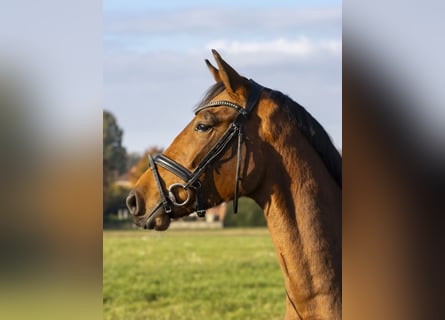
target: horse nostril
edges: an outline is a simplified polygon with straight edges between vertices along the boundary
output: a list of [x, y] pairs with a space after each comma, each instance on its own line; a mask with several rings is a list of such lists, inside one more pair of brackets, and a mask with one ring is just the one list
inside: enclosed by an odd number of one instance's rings
[[136, 216], [139, 215], [143, 214], [145, 211], [143, 200], [140, 196], [138, 197], [137, 193], [133, 191], [132, 190], [126, 199], [126, 204], [131, 214]]
[[126, 204], [128, 208], [130, 213], [134, 215], [136, 214], [137, 210], [137, 200], [135, 194], [131, 193], [127, 196], [126, 200]]

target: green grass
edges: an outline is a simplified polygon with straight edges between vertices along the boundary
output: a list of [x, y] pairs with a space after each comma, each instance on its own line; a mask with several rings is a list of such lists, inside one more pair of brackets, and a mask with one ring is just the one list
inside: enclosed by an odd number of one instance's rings
[[145, 319], [162, 320], [167, 319], [214, 320], [265, 319], [270, 320], [283, 318], [285, 307], [285, 296], [283, 280], [274, 250], [267, 229], [225, 229], [210, 231], [189, 231], [169, 230], [165, 232], [145, 231], [104, 231], [103, 242], [103, 293], [104, 319]]

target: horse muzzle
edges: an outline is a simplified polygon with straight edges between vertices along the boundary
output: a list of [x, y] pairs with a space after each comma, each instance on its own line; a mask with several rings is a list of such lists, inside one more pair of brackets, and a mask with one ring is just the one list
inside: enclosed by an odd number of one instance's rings
[[136, 190], [132, 190], [129, 194], [126, 199], [126, 204], [129, 211], [132, 216], [135, 217], [144, 215], [146, 210], [145, 208], [145, 204], [144, 197], [139, 194]]
[[160, 231], [166, 230], [170, 224], [170, 216], [165, 212], [163, 207], [160, 203], [157, 205], [147, 214], [146, 206], [145, 201], [142, 195], [136, 190], [132, 190], [129, 194], [126, 199], [126, 204], [129, 211], [133, 218], [134, 223], [140, 227], [142, 227], [145, 229], [154, 229]]

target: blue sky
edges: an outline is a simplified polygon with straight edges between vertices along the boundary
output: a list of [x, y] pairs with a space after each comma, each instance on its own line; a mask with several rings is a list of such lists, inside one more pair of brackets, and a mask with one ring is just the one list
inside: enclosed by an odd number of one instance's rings
[[213, 81], [204, 63], [204, 59], [212, 57], [210, 49], [215, 48], [239, 73], [268, 87], [282, 91], [301, 104], [319, 120], [332, 137], [336, 146], [341, 148], [341, 28], [342, 20], [341, 1], [231, 1], [218, 2], [198, 1], [114, 1], [104, 1], [103, 32], [104, 70], [104, 108], [113, 112], [124, 131], [124, 144], [129, 151], [142, 152], [151, 146], [167, 147], [180, 130], [193, 118], [192, 109]]
[[270, 1], [272, 0], [242, 0], [244, 1], [235, 0], [215, 1], [211, 3], [207, 0], [195, 0], [183, 1], [179, 0], [159, 1], [134, 0], [130, 1], [113, 0], [105, 0], [103, 3], [104, 13], [114, 12], [124, 12], [150, 10], [166, 9], [175, 10], [179, 8], [202, 7], [227, 7], [248, 8], [255, 7], [268, 8], [275, 7], [310, 7], [334, 5], [341, 5], [341, 1], [327, 0], [300, 1], [290, 0]]

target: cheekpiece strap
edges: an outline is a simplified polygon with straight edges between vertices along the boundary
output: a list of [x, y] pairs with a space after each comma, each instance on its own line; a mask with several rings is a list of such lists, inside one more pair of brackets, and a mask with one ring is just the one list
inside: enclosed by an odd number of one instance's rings
[[234, 208], [234, 212], [237, 213], [238, 205], [238, 196], [242, 150], [243, 138], [243, 122], [257, 105], [260, 99], [263, 87], [250, 78], [250, 89], [245, 108], [233, 102], [225, 100], [220, 100], [211, 102], [199, 107], [194, 110], [195, 114], [207, 108], [213, 107], [224, 106], [230, 107], [236, 110], [239, 114], [235, 121], [231, 124], [215, 145], [210, 149], [208, 153], [200, 162], [193, 172], [190, 171], [175, 161], [161, 154], [153, 157], [149, 155], [150, 166], [154, 176], [161, 197], [161, 201], [167, 214], [172, 217], [172, 210], [169, 202], [164, 193], [157, 169], [157, 165], [161, 166], [179, 177], [185, 182], [184, 189], [193, 188], [196, 194], [196, 213], [202, 218], [205, 214], [205, 210], [201, 186], [199, 179], [201, 175], [226, 148], [235, 136], [238, 136], [237, 149], [234, 198], [233, 202]]
[[158, 171], [151, 154], [148, 155], [149, 160], [149, 164], [153, 174], [157, 187], [159, 191], [162, 204], [164, 207], [165, 212], [170, 216], [172, 212], [172, 210], [163, 190]]

